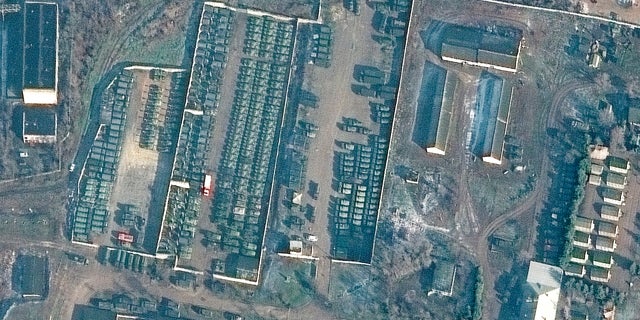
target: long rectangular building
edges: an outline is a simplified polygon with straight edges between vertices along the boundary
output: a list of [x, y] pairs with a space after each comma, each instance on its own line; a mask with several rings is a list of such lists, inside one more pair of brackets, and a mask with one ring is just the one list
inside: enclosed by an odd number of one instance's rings
[[447, 27], [444, 31], [441, 46], [441, 56], [443, 60], [448, 61], [498, 69], [503, 71], [516, 72], [519, 60], [519, 56], [522, 39], [521, 30], [513, 29], [509, 29], [509, 35], [492, 33], [479, 29], [470, 27], [455, 25]]
[[[414, 140], [421, 140], [416, 142], [425, 148], [427, 152], [434, 154], [445, 155], [453, 111], [453, 95], [457, 86], [457, 80], [456, 76], [448, 71], [429, 62], [426, 62], [424, 67], [421, 90], [417, 108], [416, 122], [414, 125]], [[421, 131], [425, 132], [424, 139], [422, 136]]]
[[513, 91], [513, 87], [503, 79], [490, 73], [484, 73], [481, 78], [481, 82], [478, 87], [477, 100], [478, 107], [477, 122], [475, 126], [479, 127], [477, 132], [476, 143], [478, 146], [475, 151], [485, 162], [498, 165], [502, 164], [505, 138], [509, 121]]
[[57, 105], [58, 69], [58, 7], [57, 3], [39, 2], [26, 2], [24, 9], [23, 81], [23, 95], [24, 103], [28, 105]]

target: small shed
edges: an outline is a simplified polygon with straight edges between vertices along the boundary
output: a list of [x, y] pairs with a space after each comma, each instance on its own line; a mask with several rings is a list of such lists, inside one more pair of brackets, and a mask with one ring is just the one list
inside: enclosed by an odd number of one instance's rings
[[605, 283], [609, 281], [611, 277], [610, 269], [603, 268], [595, 266], [594, 266], [590, 268], [590, 278], [592, 281], [603, 282]]
[[593, 219], [588, 218], [580, 216], [578, 216], [577, 218], [576, 216], [575, 227], [576, 230], [584, 232], [589, 233], [593, 231], [595, 226], [594, 223]]
[[604, 166], [599, 164], [593, 163], [591, 163], [590, 168], [590, 174], [599, 176], [603, 173], [604, 169]]
[[607, 159], [607, 163], [609, 170], [614, 172], [623, 174], [627, 174], [630, 168], [630, 164], [629, 161], [619, 157], [609, 156]]
[[622, 211], [618, 207], [611, 205], [603, 204], [601, 208], [600, 207], [600, 212], [601, 218], [612, 221], [618, 221], [619, 219], [622, 215]]
[[292, 255], [301, 255], [302, 253], [303, 245], [302, 241], [298, 240], [291, 240], [289, 244], [289, 253]]
[[571, 276], [582, 277], [586, 274], [586, 269], [584, 265], [576, 263], [570, 263], [565, 267], [564, 271], [565, 275]]
[[597, 236], [595, 242], [595, 248], [598, 250], [609, 252], [613, 252], [616, 248], [617, 244], [615, 239], [603, 236]]
[[602, 179], [600, 175], [591, 174], [590, 176], [589, 174], [589, 184], [596, 186], [600, 186], [602, 183]]

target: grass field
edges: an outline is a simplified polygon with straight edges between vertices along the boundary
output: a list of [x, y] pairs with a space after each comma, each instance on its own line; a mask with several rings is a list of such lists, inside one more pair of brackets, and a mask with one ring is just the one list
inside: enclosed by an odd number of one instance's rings
[[124, 61], [158, 64], [179, 65], [181, 64], [184, 52], [185, 38], [184, 33], [178, 32], [156, 40], [150, 41], [150, 42], [139, 39], [130, 38], [126, 45], [124, 47], [120, 58]]

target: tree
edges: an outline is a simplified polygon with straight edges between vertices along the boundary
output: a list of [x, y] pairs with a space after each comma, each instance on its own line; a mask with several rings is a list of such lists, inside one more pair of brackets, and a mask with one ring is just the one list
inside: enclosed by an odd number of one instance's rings
[[595, 287], [595, 296], [597, 300], [602, 301], [607, 297], [607, 294], [603, 286], [599, 285]]

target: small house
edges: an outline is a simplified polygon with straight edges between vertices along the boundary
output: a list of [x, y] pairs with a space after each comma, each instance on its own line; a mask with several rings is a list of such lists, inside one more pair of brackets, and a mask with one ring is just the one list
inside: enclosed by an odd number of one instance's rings
[[606, 188], [602, 190], [602, 194], [604, 202], [609, 204], [618, 205], [623, 205], [625, 197], [622, 191], [609, 188]]
[[590, 248], [591, 246], [591, 236], [587, 233], [576, 231], [574, 235], [573, 241], [573, 245], [579, 247], [586, 248]]
[[612, 188], [621, 190], [624, 189], [627, 183], [627, 179], [626, 176], [618, 173], [612, 172], [608, 172], [605, 177], [606, 179], [606, 184], [607, 186]]
[[611, 253], [598, 251], [593, 251], [592, 254], [593, 265], [604, 268], [609, 269], [611, 268], [614, 262], [614, 261], [613, 257]]
[[588, 261], [589, 257], [589, 256], [586, 249], [578, 247], [574, 247], [571, 254], [571, 258], [570, 261], [574, 263], [583, 264], [584, 264]]
[[598, 235], [600, 235], [614, 238], [618, 236], [619, 230], [617, 225], [613, 223], [605, 221], [599, 221], [598, 224]]
[[590, 278], [592, 281], [603, 282], [605, 283], [609, 281], [611, 277], [610, 269], [603, 268], [594, 266], [590, 270]]
[[576, 216], [575, 226], [575, 230], [584, 232], [589, 233], [590, 233], [594, 230], [595, 226], [593, 219], [591, 219], [584, 217], [578, 216], [577, 218]]
[[[608, 147], [600, 145], [591, 145], [589, 148], [589, 157], [593, 160], [600, 160], [600, 161], [604, 160], [608, 157], [609, 153]], [[592, 166], [594, 165], [593, 163]]]
[[565, 267], [564, 271], [565, 275], [579, 277], [583, 277], [586, 273], [586, 267], [583, 265], [575, 263], [570, 263]]
[[607, 165], [610, 171], [626, 175], [630, 169], [630, 162], [622, 158], [618, 157], [609, 156], [607, 159]]
[[611, 205], [603, 204], [601, 208], [600, 207], [600, 212], [601, 218], [606, 220], [613, 221], [618, 221], [621, 216], [622, 216], [622, 212], [618, 207]]
[[612, 238], [601, 236], [597, 236], [595, 242], [595, 249], [600, 250], [608, 252], [612, 252], [616, 249], [617, 245], [616, 240]]

